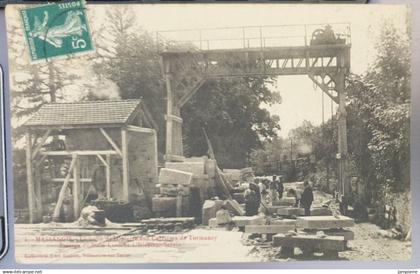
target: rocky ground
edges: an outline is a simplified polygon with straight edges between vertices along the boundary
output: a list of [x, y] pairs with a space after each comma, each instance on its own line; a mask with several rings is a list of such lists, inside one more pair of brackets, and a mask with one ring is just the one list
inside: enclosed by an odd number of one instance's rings
[[[370, 223], [359, 223], [350, 229], [355, 233], [355, 239], [348, 242], [348, 250], [340, 253], [339, 252], [340, 260], [363, 261], [381, 261], [388, 260], [399, 261], [410, 260], [411, 256], [411, 242], [397, 240], [395, 239], [391, 239], [378, 235], [379, 227]], [[255, 245], [250, 255], [257, 257], [260, 261], [269, 262], [295, 261], [302, 260], [329, 260], [320, 254], [315, 253], [313, 257], [305, 259], [299, 249], [295, 250], [296, 256], [293, 258], [281, 258], [279, 255], [279, 248], [272, 247], [270, 242], [265, 242], [259, 239], [253, 240], [245, 239], [248, 235], [244, 235], [244, 244], [247, 245]]]

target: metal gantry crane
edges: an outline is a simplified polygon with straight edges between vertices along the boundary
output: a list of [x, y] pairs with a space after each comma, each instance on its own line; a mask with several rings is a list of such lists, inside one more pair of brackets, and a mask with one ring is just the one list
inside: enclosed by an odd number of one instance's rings
[[[306, 75], [328, 96], [338, 105], [338, 153], [336, 157], [339, 162], [339, 180], [337, 188], [340, 198], [348, 196], [349, 192], [347, 129], [346, 120], [346, 110], [345, 79], [350, 69], [350, 60], [351, 38], [349, 24], [324, 24], [320, 25], [298, 25], [209, 29], [158, 32], [156, 36], [162, 61], [163, 73], [166, 81], [167, 99], [166, 132], [166, 161], [179, 161], [183, 159], [182, 126], [181, 109], [208, 79], [231, 77], [292, 75]], [[208, 33], [219, 33], [227, 33], [226, 37], [210, 38]]]

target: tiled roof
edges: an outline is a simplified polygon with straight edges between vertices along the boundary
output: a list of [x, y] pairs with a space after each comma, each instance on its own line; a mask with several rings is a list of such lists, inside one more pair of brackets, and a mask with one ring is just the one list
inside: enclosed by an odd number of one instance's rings
[[55, 126], [63, 127], [70, 126], [79, 126], [111, 124], [126, 124], [134, 113], [141, 102], [140, 100], [120, 100], [118, 101], [89, 101], [73, 103], [52, 103], [43, 105], [24, 125], [30, 127]]

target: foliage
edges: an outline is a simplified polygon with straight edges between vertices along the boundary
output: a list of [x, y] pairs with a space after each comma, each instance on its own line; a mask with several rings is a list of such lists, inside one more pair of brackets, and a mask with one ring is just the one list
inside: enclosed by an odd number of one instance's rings
[[[21, 138], [23, 133], [20, 126], [22, 121], [29, 117], [46, 103], [58, 101], [63, 98], [62, 91], [73, 82], [78, 76], [66, 70], [66, 67], [58, 62], [53, 62], [46, 60], [42, 63], [31, 64], [26, 58], [10, 58], [11, 62], [10, 66], [14, 66], [14, 71], [18, 71], [11, 80], [13, 87], [11, 90], [11, 109], [14, 120], [12, 125], [15, 129], [13, 132], [13, 139], [16, 141]], [[17, 27], [12, 23], [8, 31], [14, 35], [9, 35], [10, 56], [19, 56], [26, 55], [26, 47], [22, 46], [23, 34], [18, 34]]]
[[366, 75], [361, 77], [353, 76], [349, 78], [347, 88], [349, 100], [348, 111], [350, 149], [356, 170], [367, 183], [376, 186], [372, 189], [378, 190], [384, 187], [399, 191], [409, 188], [409, 172], [410, 160], [409, 155], [410, 99], [410, 57], [409, 40], [404, 34], [399, 32], [393, 25], [385, 23], [377, 43], [377, 59]]

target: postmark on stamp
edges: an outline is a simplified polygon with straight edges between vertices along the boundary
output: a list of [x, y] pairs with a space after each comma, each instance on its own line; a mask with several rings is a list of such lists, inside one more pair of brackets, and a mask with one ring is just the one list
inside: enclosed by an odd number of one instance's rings
[[92, 42], [85, 10], [84, 0], [77, 0], [68, 2], [54, 3], [35, 7], [25, 8], [20, 11], [31, 60], [33, 62], [45, 60], [90, 52], [94, 49]]

